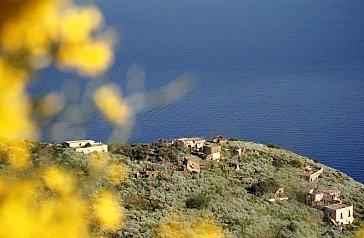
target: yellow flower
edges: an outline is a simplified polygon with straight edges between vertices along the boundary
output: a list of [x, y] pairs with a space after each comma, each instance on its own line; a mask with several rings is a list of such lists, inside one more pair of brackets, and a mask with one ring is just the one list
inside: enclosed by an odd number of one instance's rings
[[362, 228], [358, 230], [355, 235], [355, 238], [364, 238], [364, 228]]
[[161, 220], [161, 224], [157, 231], [157, 237], [164, 238], [224, 238], [225, 236], [222, 229], [213, 221], [209, 218], [198, 217], [194, 216], [188, 216], [181, 214], [174, 214]]
[[33, 134], [34, 125], [30, 118], [31, 107], [30, 102], [25, 93], [25, 84], [27, 77], [27, 73], [21, 69], [15, 68], [0, 57], [0, 130], [0, 137], [28, 137]]
[[123, 223], [124, 216], [118, 200], [111, 192], [105, 191], [101, 191], [94, 196], [93, 201], [94, 214], [96, 219], [102, 227], [108, 230], [114, 231], [122, 227]]
[[0, 138], [0, 145], [2, 152], [6, 154], [6, 159], [10, 166], [14, 169], [26, 169], [29, 163], [30, 156], [31, 150], [31, 144], [27, 140], [15, 139], [10, 139]]
[[34, 181], [28, 180], [28, 181], [12, 183], [6, 181], [8, 185], [8, 189], [1, 194], [2, 200], [0, 204], [0, 216], [1, 220], [0, 225], [0, 237], [30, 237], [35, 235], [36, 225], [36, 217], [33, 208], [35, 207], [35, 203], [33, 202], [35, 198], [35, 194], [34, 192], [36, 185]]
[[66, 43], [73, 44], [87, 42], [89, 39], [92, 32], [96, 30], [101, 26], [102, 22], [102, 16], [99, 10], [93, 6], [88, 7], [74, 7], [66, 9], [60, 16], [62, 20], [62, 24], [60, 24], [59, 39], [60, 37], [61, 44]]
[[125, 166], [126, 165], [118, 164], [110, 164], [107, 168], [107, 178], [111, 181], [117, 184], [121, 183], [126, 180], [127, 174], [127, 170]]
[[65, 171], [60, 168], [55, 166], [51, 166], [44, 169], [43, 178], [46, 185], [50, 188], [58, 192], [60, 192], [64, 194], [68, 194], [72, 192], [74, 189], [75, 183], [74, 185], [74, 180], [71, 175], [66, 173]]
[[79, 44], [67, 44], [60, 47], [57, 57], [59, 68], [66, 70], [76, 70], [79, 74], [89, 76], [97, 76], [99, 75], [109, 68], [112, 63], [113, 59], [113, 54], [111, 45], [106, 41], [86, 41]]
[[94, 99], [95, 103], [98, 108], [105, 116], [108, 119], [112, 122], [117, 125], [122, 125], [126, 122], [128, 117], [130, 113], [130, 110], [126, 102], [122, 100], [120, 93], [116, 90], [114, 85], [104, 85], [99, 88], [94, 95]]
[[106, 167], [107, 166], [110, 159], [109, 155], [106, 153], [92, 153], [90, 157], [90, 164], [91, 172], [99, 173], [100, 171], [104, 171]]

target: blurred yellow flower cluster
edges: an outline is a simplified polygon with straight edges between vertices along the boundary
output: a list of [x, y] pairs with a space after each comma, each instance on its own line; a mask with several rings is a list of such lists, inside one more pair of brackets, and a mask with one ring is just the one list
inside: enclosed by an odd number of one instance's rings
[[21, 171], [26, 169], [29, 165], [31, 146], [30, 142], [26, 140], [12, 139], [8, 139], [0, 138], [0, 147], [3, 153], [4, 152], [5, 152], [7, 157], [7, 161], [1, 161], [3, 162], [7, 162], [11, 167], [17, 171]]
[[218, 226], [217, 223], [212, 220], [212, 218], [199, 216], [195, 216], [176, 213], [172, 215], [168, 216], [161, 220], [161, 224], [157, 231], [157, 237], [164, 238], [224, 238], [225, 236], [221, 227]]
[[109, 84], [111, 85], [104, 85], [99, 88], [96, 92], [94, 96], [94, 100], [96, 105], [100, 111], [104, 114], [104, 116], [112, 122], [117, 125], [123, 125], [127, 120], [128, 116], [130, 113], [130, 109], [117, 90], [115, 85]]
[[93, 203], [92, 201], [93, 207], [94, 215], [99, 224], [104, 228], [110, 231], [115, 231], [122, 227], [124, 217], [122, 212], [120, 209], [119, 201], [117, 199], [115, 195], [108, 191], [102, 191], [98, 193], [93, 197]]
[[29, 177], [23, 180], [11, 181], [1, 178], [0, 181], [0, 195], [2, 198], [0, 205], [0, 237], [90, 237], [88, 234], [87, 211], [83, 200], [79, 195], [75, 194], [67, 196], [43, 196], [38, 192], [42, 187], [42, 182], [38, 179]]
[[92, 237], [96, 226], [107, 233], [123, 227], [123, 213], [118, 197], [109, 190], [85, 191], [85, 187], [93, 187], [84, 183], [94, 183], [92, 172], [98, 173], [101, 168], [105, 169], [105, 179], [109, 179], [112, 183], [121, 183], [126, 177], [127, 171], [123, 165], [110, 162], [110, 157], [105, 157], [105, 166], [99, 165], [98, 170], [92, 157], [91, 161], [90, 178], [86, 181], [81, 181], [69, 171], [57, 165], [50, 165], [34, 168], [31, 162], [31, 142], [24, 140], [8, 138], [36, 138], [36, 124], [32, 119], [32, 112], [49, 117], [59, 113], [65, 104], [61, 94], [50, 93], [41, 100], [34, 111], [33, 104], [26, 92], [26, 86], [35, 71], [55, 63], [60, 70], [73, 71], [83, 76], [95, 77], [105, 72], [113, 62], [113, 40], [110, 34], [103, 32], [103, 17], [96, 6], [77, 6], [70, 0], [0, 0], [0, 135], [1, 163], [7, 164], [11, 179], [0, 174], [0, 237]]
[[[119, 197], [109, 189], [95, 187], [95, 177], [104, 181], [108, 181], [108, 173], [115, 169], [116, 164], [111, 163], [108, 154], [93, 154], [90, 158], [90, 167], [89, 176], [80, 181], [76, 175], [62, 167], [53, 163], [36, 168], [29, 166], [31, 162], [29, 158], [32, 147], [32, 142], [26, 140], [12, 139], [1, 139], [0, 143], [1, 151], [6, 153], [8, 162], [2, 159], [1, 163], [9, 164], [11, 179], [0, 175], [0, 237], [93, 237], [97, 234], [102, 237], [102, 235], [123, 228], [124, 222], [124, 214]], [[126, 179], [126, 170], [123, 164], [117, 164], [121, 172], [116, 174], [117, 182], [120, 183]], [[20, 170], [18, 163], [13, 164], [13, 157], [26, 159]], [[107, 176], [97, 177], [101, 169], [106, 170]], [[116, 182], [110, 179], [111, 184]], [[14, 161], [23, 161], [23, 159]]]
[[355, 237], [356, 238], [364, 238], [364, 228], [361, 228], [356, 232]]
[[30, 118], [31, 110], [30, 102], [25, 93], [25, 90], [27, 75], [26, 71], [20, 68], [16, 68], [0, 56], [0, 129], [0, 136], [7, 137], [22, 137], [31, 135], [34, 131], [34, 125]]
[[128, 172], [127, 168], [117, 160], [112, 159], [107, 153], [92, 153], [90, 157], [90, 171], [92, 175], [97, 176], [97, 179], [104, 179], [104, 178], [108, 181], [115, 184], [119, 184], [123, 182], [127, 178]]
[[0, 0], [0, 15], [4, 15], [0, 19], [0, 44], [2, 49], [2, 53], [14, 59], [18, 65], [34, 68], [46, 67], [53, 59], [61, 69], [74, 70], [81, 74], [89, 76], [96, 76], [102, 73], [111, 65], [113, 55], [111, 38], [106, 34], [96, 34], [96, 32], [102, 29], [103, 23], [102, 15], [95, 6], [82, 7], [74, 5], [72, 1], [50, 0], [39, 0], [35, 1], [23, 0], [14, 1], [4, 0]]
[[[11, 137], [34, 137], [34, 125], [30, 118], [32, 105], [25, 91], [27, 82], [35, 70], [46, 67], [53, 62], [61, 69], [74, 71], [81, 75], [93, 77], [100, 75], [111, 66], [113, 59], [113, 37], [103, 29], [103, 17], [96, 6], [77, 6], [70, 0], [39, 0], [35, 1], [25, 0], [0, 0], [0, 96], [0, 136]], [[62, 101], [54, 95], [45, 98], [46, 102], [58, 103], [58, 107], [49, 107], [49, 103], [41, 103], [40, 113], [45, 116], [51, 116], [59, 112], [63, 107]]]

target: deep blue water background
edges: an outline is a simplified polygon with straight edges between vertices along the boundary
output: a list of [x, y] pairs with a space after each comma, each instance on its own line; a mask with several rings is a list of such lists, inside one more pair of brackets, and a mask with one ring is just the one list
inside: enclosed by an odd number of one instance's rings
[[[120, 33], [121, 39], [114, 65], [106, 77], [120, 85], [126, 95], [126, 76], [128, 68], [135, 64], [141, 65], [146, 72], [145, 86], [146, 90], [154, 90], [171, 81], [180, 74], [188, 72], [196, 77], [196, 85], [185, 97], [164, 107], [156, 107], [137, 114], [134, 129], [129, 142], [134, 143], [151, 142], [160, 138], [168, 139], [189, 136], [200, 136], [208, 138], [218, 134], [264, 143], [273, 143], [320, 161], [344, 172], [363, 183], [364, 177], [364, 2], [360, 0], [275, 0], [198, 0], [154, 0], [109, 0], [95, 2], [103, 9], [107, 25], [111, 25]], [[101, 122], [94, 121], [87, 137], [106, 141], [110, 128]], [[33, 86], [32, 91], [36, 92], [58, 86], [65, 77], [61, 77], [56, 83]], [[50, 70], [43, 75], [57, 77]]]

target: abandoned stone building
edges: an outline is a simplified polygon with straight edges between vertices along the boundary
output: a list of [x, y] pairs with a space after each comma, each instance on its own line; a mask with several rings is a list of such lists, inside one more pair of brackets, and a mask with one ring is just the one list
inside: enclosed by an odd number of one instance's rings
[[108, 145], [104, 144], [100, 142], [96, 142], [93, 140], [76, 140], [72, 141], [68, 141], [64, 142], [71, 148], [73, 148], [78, 152], [82, 152], [80, 153], [88, 154], [94, 152], [108, 152]]
[[203, 147], [206, 141], [206, 140], [203, 139], [198, 137], [193, 137], [195, 138], [184, 138], [174, 139], [172, 142], [172, 144], [178, 146], [182, 146], [185, 148], [187, 148], [199, 150]]
[[213, 142], [216, 143], [221, 144], [225, 144], [227, 143], [227, 139], [222, 136], [223, 135], [218, 135], [219, 136], [215, 136], [213, 139]]
[[340, 225], [351, 224], [354, 220], [353, 211], [353, 207], [354, 206], [341, 203], [337, 203], [339, 204], [332, 204], [324, 207], [325, 218], [330, 221], [336, 225]]
[[338, 190], [319, 190], [311, 189], [307, 197], [307, 203], [313, 206], [324, 206], [339, 203], [341, 203], [341, 199], [340, 198], [341, 192]]
[[304, 172], [303, 171], [300, 175], [300, 177], [309, 181], [313, 181], [317, 179], [323, 172], [323, 167], [318, 167], [320, 168], [314, 167], [316, 168], [307, 167]]
[[164, 173], [164, 171], [162, 170], [155, 170], [151, 171], [145, 171], [137, 172], [136, 174], [136, 178], [154, 178], [162, 176]]
[[191, 155], [192, 156], [187, 157], [186, 160], [186, 167], [187, 171], [191, 173], [191, 172], [195, 172], [199, 173], [200, 171], [200, 161], [201, 159], [199, 157]]
[[206, 159], [219, 160], [221, 157], [221, 145], [213, 143], [208, 143], [203, 146], [203, 152], [206, 156]]

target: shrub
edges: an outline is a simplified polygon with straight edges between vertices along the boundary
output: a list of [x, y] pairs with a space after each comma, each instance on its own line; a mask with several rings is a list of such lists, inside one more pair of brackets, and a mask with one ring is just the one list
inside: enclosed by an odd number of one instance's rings
[[275, 192], [280, 186], [279, 185], [275, 180], [271, 179], [270, 180], [262, 181], [259, 182], [253, 185], [249, 188], [248, 187], [248, 192], [249, 192], [256, 195], [257, 196], [262, 196], [262, 195]]
[[192, 196], [186, 200], [186, 207], [192, 209], [202, 209], [207, 208], [208, 205], [211, 199], [206, 193], [201, 193]]
[[291, 231], [294, 232], [296, 232], [298, 228], [297, 224], [296, 224], [292, 222], [286, 227]]
[[281, 160], [279, 159], [274, 159], [272, 163], [273, 165], [274, 166], [278, 168], [282, 168], [283, 166], [283, 164]]
[[267, 147], [271, 148], [280, 149], [281, 149], [281, 147], [277, 145], [273, 144], [267, 144]]
[[303, 166], [305, 165], [303, 161], [296, 159], [295, 159], [291, 161], [291, 165], [294, 167], [299, 167], [297, 168], [301, 167], [305, 167]]

